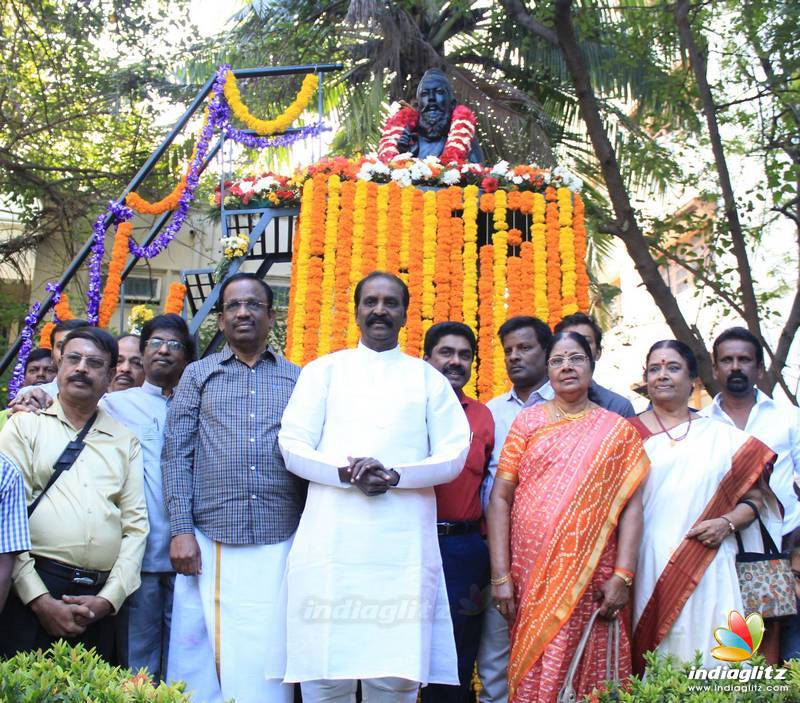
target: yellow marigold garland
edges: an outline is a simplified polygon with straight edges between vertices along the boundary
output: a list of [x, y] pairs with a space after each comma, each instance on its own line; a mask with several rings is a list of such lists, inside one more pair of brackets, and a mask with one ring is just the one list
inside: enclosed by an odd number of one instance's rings
[[[464, 240], [462, 261], [463, 271], [462, 296], [462, 312], [463, 320], [478, 336], [478, 322], [477, 318], [478, 308], [478, 251], [477, 246], [478, 224], [478, 186], [470, 185], [463, 188], [463, 234]], [[472, 374], [470, 379], [463, 391], [472, 397], [477, 397], [477, 381], [478, 371], [476, 358], [473, 362]]]
[[323, 269], [319, 338], [317, 353], [321, 356], [331, 351], [331, 340], [333, 329], [333, 323], [336, 275], [337, 238], [339, 215], [341, 181], [338, 175], [333, 175], [328, 178], [327, 216], [325, 226]]
[[520, 287], [520, 295], [521, 299], [520, 304], [521, 314], [528, 314], [528, 311], [536, 311], [536, 300], [535, 288], [536, 278], [535, 273], [534, 250], [534, 244], [530, 241], [524, 241], [520, 247], [520, 269], [519, 273]]
[[308, 74], [304, 77], [301, 88], [295, 99], [282, 114], [273, 119], [267, 120], [256, 118], [243, 103], [241, 97], [237, 81], [232, 71], [228, 71], [224, 87], [224, 94], [233, 113], [238, 119], [261, 136], [265, 136], [285, 131], [302, 113], [306, 109], [318, 86], [318, 76], [314, 73]]
[[378, 198], [378, 185], [371, 181], [367, 183], [367, 195], [364, 228], [364, 239], [363, 254], [361, 272], [362, 277], [373, 271], [377, 270], [378, 251], [377, 248], [377, 224], [378, 216], [377, 212]]
[[179, 281], [175, 281], [170, 284], [164, 310], [164, 314], [181, 314], [183, 309], [186, 292], [186, 286]]
[[408, 286], [409, 265], [409, 256], [411, 233], [411, 223], [412, 205], [415, 188], [397, 188], [400, 195], [400, 239], [398, 269], [400, 276]]
[[300, 217], [296, 250], [297, 254], [296, 259], [297, 273], [295, 295], [291, 302], [293, 327], [291, 337], [292, 344], [291, 349], [287, 348], [287, 355], [290, 360], [298, 364], [302, 363], [304, 356], [303, 344], [304, 344], [308, 278], [313, 211], [313, 200], [315, 183], [313, 179], [308, 179], [304, 185], [301, 200]]
[[[495, 199], [495, 208], [493, 216], [493, 244], [494, 250], [493, 273], [493, 293], [494, 299], [493, 312], [494, 320], [498, 322], [506, 320], [506, 290], [507, 235], [508, 225], [506, 219], [506, 191], [499, 190], [494, 193]], [[498, 395], [506, 389], [508, 383], [505, 374], [494, 373], [493, 395]], [[503, 350], [499, 344], [494, 344], [493, 349], [494, 357], [493, 368], [497, 370], [502, 369], [504, 362]]]
[[534, 273], [534, 307], [536, 317], [546, 321], [548, 317], [547, 278], [547, 255], [545, 218], [546, 202], [543, 194], [533, 194], [531, 214], [534, 222], [531, 227], [531, 232], [533, 247]]
[[423, 278], [422, 303], [422, 336], [433, 323], [434, 315], [435, 295], [434, 280], [437, 243], [436, 245], [437, 222], [437, 194], [433, 191], [426, 191], [423, 195], [423, 230], [422, 234], [423, 256], [422, 268]]
[[572, 227], [573, 216], [572, 211], [572, 192], [566, 188], [558, 188], [557, 193], [559, 208], [559, 223], [560, 227], [559, 244], [559, 250], [561, 258], [561, 273], [562, 315], [566, 316], [578, 311], [576, 292], [576, 266], [574, 244], [574, 233]]

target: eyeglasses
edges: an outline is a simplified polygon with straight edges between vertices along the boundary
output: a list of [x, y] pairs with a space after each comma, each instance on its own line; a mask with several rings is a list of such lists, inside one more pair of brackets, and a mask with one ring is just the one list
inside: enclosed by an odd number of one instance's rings
[[549, 367], [554, 369], [561, 368], [565, 363], [569, 363], [572, 366], [576, 366], [581, 365], [587, 362], [589, 358], [586, 354], [574, 354], [567, 356], [552, 356], [547, 362]]
[[158, 350], [164, 345], [166, 345], [168, 350], [172, 352], [176, 352], [185, 349], [185, 344], [178, 340], [169, 339], [169, 340], [153, 337], [146, 341], [145, 346], [153, 350]]
[[249, 312], [257, 312], [264, 308], [269, 309], [269, 304], [265, 302], [252, 299], [232, 300], [225, 303], [222, 307], [224, 312], [233, 312], [238, 310], [243, 305]]
[[105, 359], [93, 356], [85, 356], [77, 353], [71, 352], [62, 355], [62, 360], [70, 366], [78, 366], [84, 359], [88, 368], [95, 370], [100, 370], [106, 367], [107, 364]]

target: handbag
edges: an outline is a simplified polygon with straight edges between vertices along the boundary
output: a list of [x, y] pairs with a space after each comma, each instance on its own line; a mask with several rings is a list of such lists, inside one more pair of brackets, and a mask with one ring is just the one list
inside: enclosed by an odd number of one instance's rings
[[[582, 635], [567, 672], [564, 683], [558, 695], [557, 703], [577, 703], [578, 695], [574, 688], [574, 678], [578, 668], [591, 632], [599, 613], [599, 609], [594, 611]], [[608, 645], [606, 655], [606, 673], [605, 680], [611, 683], [613, 690], [617, 688], [620, 682], [619, 671], [619, 660], [620, 656], [619, 647], [620, 627], [619, 618], [609, 621], [608, 636]]]
[[95, 412], [81, 430], [74, 440], [70, 441], [64, 449], [54, 465], [54, 470], [46, 486], [27, 509], [28, 519], [30, 517], [40, 502], [47, 492], [63, 472], [69, 470], [78, 457], [85, 445], [83, 441], [97, 418], [97, 412]]
[[735, 532], [738, 549], [736, 557], [736, 567], [745, 614], [759, 613], [763, 619], [774, 619], [793, 615], [797, 613], [794, 579], [790, 566], [790, 555], [785, 552], [780, 552], [759, 516], [758, 519], [765, 552], [745, 552], [740, 534]]

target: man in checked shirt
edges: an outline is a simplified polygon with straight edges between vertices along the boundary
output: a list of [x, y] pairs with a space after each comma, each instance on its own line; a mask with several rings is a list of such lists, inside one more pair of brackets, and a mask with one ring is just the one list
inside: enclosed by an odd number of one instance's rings
[[234, 699], [239, 703], [291, 702], [294, 688], [279, 681], [264, 679], [265, 662], [285, 660], [285, 593], [282, 588], [285, 564], [304, 501], [305, 483], [286, 470], [277, 442], [280, 420], [301, 370], [267, 346], [267, 336], [274, 322], [273, 295], [268, 285], [253, 274], [237, 274], [228, 279], [221, 288], [218, 322], [227, 342], [222, 351], [187, 366], [168, 412], [162, 461], [164, 495], [171, 531], [170, 559], [176, 571], [168, 680], [185, 680], [194, 700], [216, 703]]

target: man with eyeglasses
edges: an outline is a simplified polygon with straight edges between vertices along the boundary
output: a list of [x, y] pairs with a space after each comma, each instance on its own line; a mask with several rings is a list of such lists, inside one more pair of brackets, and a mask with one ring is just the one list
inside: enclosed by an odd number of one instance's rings
[[287, 557], [304, 502], [304, 482], [287, 471], [276, 441], [282, 417], [300, 370], [267, 345], [267, 336], [274, 322], [273, 297], [269, 285], [253, 274], [237, 273], [221, 285], [218, 324], [227, 340], [223, 350], [187, 366], [168, 411], [162, 462], [164, 494], [171, 532], [170, 559], [176, 571], [168, 680], [185, 680], [194, 700], [216, 703], [234, 699], [239, 703], [291, 702], [294, 687], [264, 676], [266, 663], [285, 662], [286, 605], [283, 584]]
[[139, 336], [126, 338], [137, 341], [137, 354], [142, 360], [144, 379], [142, 386], [107, 394], [100, 404], [111, 415], [136, 435], [141, 444], [144, 464], [145, 492], [150, 528], [142, 565], [141, 586], [126, 602], [116, 622], [121, 663], [135, 672], [145, 666], [155, 681], [165, 679], [170, 631], [175, 572], [170, 560], [170, 525], [163, 498], [161, 459], [167, 413], [173, 394], [186, 366], [195, 359], [195, 345], [186, 323], [178, 314], [164, 314], [155, 317], [145, 323]]
[[107, 660], [115, 662], [113, 615], [139, 586], [141, 565], [148, 529], [143, 480], [143, 469], [139, 441], [97, 404], [114, 375], [117, 358], [117, 342], [106, 332], [89, 326], [73, 330], [65, 338], [58, 369], [58, 398], [38, 413], [18, 413], [12, 416], [0, 435], [0, 451], [19, 467], [26, 484], [32, 550], [20, 554], [14, 573], [14, 589], [1, 616], [0, 656], [11, 656], [16, 652], [47, 648], [61, 637], [93, 647]]

